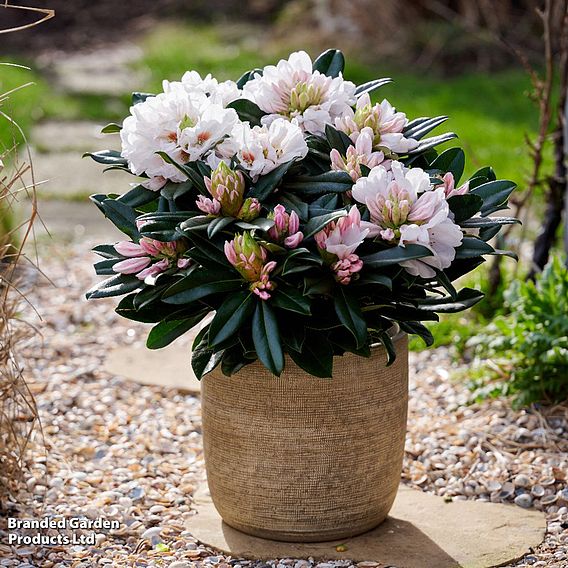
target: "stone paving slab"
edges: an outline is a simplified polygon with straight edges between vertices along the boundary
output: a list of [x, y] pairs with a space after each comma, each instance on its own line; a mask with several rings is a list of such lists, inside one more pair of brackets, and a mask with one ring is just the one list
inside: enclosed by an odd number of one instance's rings
[[41, 154], [33, 156], [34, 173], [36, 182], [40, 182], [37, 188], [38, 198], [65, 199], [75, 199], [95, 193], [124, 193], [130, 189], [130, 184], [136, 182], [138, 178], [122, 171], [111, 171], [103, 173], [104, 166], [95, 162], [89, 158], [82, 158], [82, 151]]
[[[447, 503], [440, 497], [414, 490], [401, 485], [390, 516], [378, 528], [363, 535], [342, 541], [298, 544], [272, 541], [246, 535], [223, 523], [210, 498], [206, 486], [201, 488], [193, 499], [197, 514], [188, 521], [187, 528], [199, 541], [232, 556], [263, 560], [277, 558], [304, 558], [313, 557], [318, 560], [333, 560], [374, 561], [383, 566], [402, 568], [488, 568], [515, 561], [543, 541], [546, 528], [545, 515], [534, 510], [525, 510], [515, 506], [471, 501], [459, 501]], [[347, 547], [346, 552], [337, 552], [336, 548], [340, 543]]]
[[101, 130], [105, 124], [88, 121], [63, 121], [49, 120], [38, 123], [32, 130], [31, 139], [35, 148], [42, 152], [57, 153], [75, 151], [79, 157], [85, 152], [109, 149], [120, 150], [120, 138], [118, 134], [102, 134]]
[[134, 347], [130, 346], [120, 347], [110, 352], [105, 360], [104, 369], [109, 373], [143, 384], [174, 388], [187, 393], [200, 394], [200, 383], [193, 372], [190, 364], [191, 354], [191, 343], [194, 338], [190, 335], [160, 350], [151, 350], [144, 347]]
[[60, 58], [52, 62], [52, 67], [56, 85], [61, 89], [69, 93], [95, 95], [119, 96], [140, 90], [147, 80], [147, 73], [133, 68], [133, 64], [140, 60], [143, 54], [140, 48], [131, 44], [124, 44], [111, 48], [92, 52], [78, 53], [74, 55], [66, 54], [64, 58]]

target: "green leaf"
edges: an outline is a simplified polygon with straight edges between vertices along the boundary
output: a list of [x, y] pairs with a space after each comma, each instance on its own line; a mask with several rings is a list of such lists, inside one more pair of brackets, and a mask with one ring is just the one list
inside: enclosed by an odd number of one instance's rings
[[323, 74], [332, 77], [338, 77], [343, 71], [345, 64], [345, 60], [342, 52], [335, 49], [328, 49], [319, 56], [313, 63], [313, 70], [318, 71]]
[[385, 275], [366, 271], [360, 279], [353, 282], [353, 285], [357, 287], [363, 286], [374, 285], [379, 285], [384, 287], [388, 289], [388, 290], [392, 290], [393, 284], [392, 279]]
[[206, 315], [207, 311], [202, 311], [191, 317], [181, 319], [167, 320], [162, 321], [152, 328], [148, 336], [146, 344], [149, 349], [158, 349], [166, 346], [185, 333], [193, 328]]
[[416, 148], [407, 153], [410, 155], [414, 155], [423, 152], [429, 149], [453, 139], [457, 138], [456, 134], [452, 132], [449, 132], [444, 134], [424, 139], [420, 143]]
[[[115, 258], [118, 256], [120, 256], [114, 247], [114, 245], [108, 244], [99, 245], [94, 247], [92, 251], [104, 258]], [[127, 257], [122, 257], [125, 258]]]
[[351, 332], [355, 339], [357, 344], [357, 348], [363, 347], [366, 343], [368, 338], [366, 322], [363, 317], [357, 300], [344, 288], [346, 287], [339, 285], [334, 304], [335, 311], [341, 323]]
[[311, 218], [305, 226], [304, 230], [305, 238], [309, 238], [321, 230], [331, 222], [347, 215], [347, 212], [344, 210], [339, 210], [331, 213], [327, 213], [323, 215]]
[[136, 220], [138, 217], [138, 213], [131, 207], [119, 201], [112, 199], [106, 199], [101, 203], [101, 207], [106, 217], [121, 231], [129, 236], [134, 240], [138, 240], [140, 236], [140, 233], [136, 225]]
[[206, 229], [214, 218], [207, 215], [202, 215], [198, 214], [198, 215], [184, 221], [179, 224], [179, 230], [184, 233], [202, 230]]
[[180, 164], [165, 152], [161, 151], [157, 151], [155, 154], [159, 155], [165, 162], [175, 167], [182, 173], [189, 178], [188, 168], [181, 164]]
[[391, 82], [392, 82], [392, 78], [381, 78], [379, 79], [373, 80], [362, 84], [356, 87], [355, 94], [358, 97], [366, 93], [370, 93]]
[[495, 252], [494, 248], [478, 238], [464, 236], [461, 245], [456, 250], [456, 259], [460, 259], [473, 258], [487, 254], [491, 254]]
[[211, 266], [219, 270], [220, 268], [231, 271], [231, 266], [226, 257], [222, 248], [219, 248], [208, 239], [204, 238], [199, 232], [192, 232], [189, 238], [194, 246], [186, 254], [195, 261], [206, 266]]
[[428, 328], [419, 322], [409, 321], [407, 322], [398, 322], [399, 327], [400, 325], [401, 330], [407, 333], [417, 335], [421, 337], [427, 347], [433, 346], [434, 342], [434, 338], [432, 334]]
[[450, 209], [454, 214], [454, 219], [456, 223], [460, 223], [463, 221], [472, 217], [479, 212], [483, 204], [483, 200], [480, 196], [471, 194], [465, 194], [463, 195], [459, 195], [453, 196], [448, 199], [448, 204]]
[[310, 315], [310, 300], [304, 296], [300, 291], [292, 286], [279, 282], [276, 291], [271, 296], [270, 302], [272, 306], [285, 310], [298, 313], [304, 315]]
[[326, 124], [325, 128], [325, 132], [326, 138], [332, 148], [338, 150], [341, 155], [346, 157], [347, 150], [349, 147], [354, 145], [352, 140], [343, 132], [336, 129], [332, 126], [330, 124]]
[[495, 181], [491, 181], [478, 186], [471, 190], [470, 193], [479, 196], [483, 199], [483, 205], [481, 209], [481, 215], [486, 216], [495, 211], [505, 208], [509, 196], [516, 187], [516, 185], [513, 181], [507, 180], [497, 180]]
[[147, 204], [158, 199], [159, 194], [140, 185], [137, 185], [129, 191], [117, 198], [116, 201], [123, 203], [128, 206], [134, 208]]
[[459, 223], [461, 227], [466, 228], [482, 228], [515, 224], [521, 224], [521, 221], [515, 218], [509, 217], [475, 217], [461, 222]]
[[229, 225], [235, 220], [233, 217], [217, 217], [212, 220], [207, 227], [207, 234], [210, 239], [218, 232], [222, 230]]
[[236, 111], [241, 121], [246, 121], [250, 122], [251, 126], [256, 126], [261, 124], [261, 119], [266, 113], [260, 109], [260, 107], [255, 103], [247, 99], [239, 99], [228, 103], [227, 108], [232, 108]]
[[445, 173], [450, 171], [453, 175], [455, 184], [457, 186], [465, 168], [465, 152], [460, 148], [449, 148], [440, 154], [430, 165], [430, 169], [439, 171]]
[[377, 335], [379, 336], [382, 343], [387, 353], [387, 366], [392, 365], [395, 361], [397, 356], [396, 349], [393, 343], [392, 338], [388, 332], [384, 330], [376, 330]]
[[135, 105], [145, 101], [147, 98], [155, 96], [156, 95], [148, 93], [140, 92], [133, 92], [132, 95], [131, 99], [132, 101], [132, 105]]
[[210, 372], [221, 362], [224, 352], [224, 350], [216, 351], [208, 346], [207, 327], [197, 336], [195, 342], [194, 340], [191, 363], [192, 368], [198, 380], [201, 380], [204, 375]]
[[285, 181], [283, 185], [284, 189], [302, 193], [306, 195], [315, 195], [327, 193], [343, 193], [350, 190], [354, 183], [350, 176], [347, 172], [339, 171], [330, 171], [314, 176], [297, 176], [291, 179]]
[[121, 125], [114, 123], [109, 123], [101, 129], [101, 133], [105, 134], [116, 133], [120, 132], [122, 129], [122, 125]]
[[408, 138], [412, 138], [416, 140], [419, 140], [438, 126], [445, 122], [448, 118], [447, 116], [438, 116], [433, 118], [426, 117], [422, 117], [415, 119], [407, 124], [403, 131], [404, 136]]
[[257, 68], [251, 70], [246, 72], [238, 79], [237, 84], [238, 89], [242, 89], [247, 82], [253, 79], [256, 74], [258, 74], [262, 76], [263, 72], [263, 69]]
[[142, 282], [135, 276], [129, 275], [117, 274], [97, 284], [86, 293], [86, 298], [91, 299], [111, 297], [126, 294], [135, 290], [136, 290], [142, 286]]
[[218, 309], [215, 316], [210, 325], [209, 332], [209, 345], [213, 347], [226, 340], [243, 327], [252, 314], [255, 306], [253, 294], [249, 291], [242, 291], [229, 296]]
[[258, 300], [253, 318], [252, 335], [254, 345], [259, 359], [267, 369], [275, 375], [280, 376], [284, 367], [284, 356], [281, 343], [277, 321], [273, 311], [267, 303], [262, 300]]
[[247, 230], [260, 230], [265, 232], [274, 226], [274, 221], [266, 218], [258, 218], [249, 222], [239, 221], [235, 224], [240, 228]]
[[102, 164], [109, 165], [115, 165], [122, 166], [128, 168], [128, 163], [126, 159], [122, 157], [119, 151], [113, 150], [102, 150], [104, 151], [91, 152], [87, 152], [82, 155], [82, 157], [91, 157], [95, 161]]
[[331, 378], [333, 369], [333, 349], [329, 340], [324, 334], [311, 331], [313, 332], [303, 341], [302, 351], [299, 353], [290, 349], [289, 354], [295, 363], [309, 374], [316, 377], [325, 378]]
[[376, 268], [398, 264], [403, 261], [416, 259], [425, 257], [432, 256], [432, 251], [426, 247], [414, 244], [410, 244], [403, 247], [399, 246], [394, 247], [369, 255], [362, 257], [364, 264], [369, 268]]
[[242, 278], [230, 269], [225, 271], [199, 268], [197, 268], [174, 284], [166, 290], [162, 299], [165, 303], [172, 304], [181, 304], [190, 303], [212, 294], [237, 290], [242, 287], [243, 283]]
[[262, 202], [269, 196], [280, 183], [284, 176], [293, 164], [294, 160], [282, 164], [267, 174], [259, 178], [250, 192], [249, 192], [248, 197], [254, 197]]
[[440, 298], [429, 298], [425, 300], [420, 300], [417, 302], [421, 310], [442, 313], [456, 313], [467, 309], [478, 303], [484, 296], [483, 292], [468, 288], [464, 288], [458, 292], [456, 297], [447, 296]]

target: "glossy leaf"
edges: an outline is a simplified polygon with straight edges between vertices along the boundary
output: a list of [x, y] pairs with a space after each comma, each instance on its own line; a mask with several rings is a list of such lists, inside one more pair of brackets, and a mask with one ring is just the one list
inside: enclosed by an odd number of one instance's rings
[[277, 319], [272, 309], [266, 301], [258, 300], [253, 318], [252, 329], [252, 335], [253, 341], [258, 357], [265, 367], [275, 375], [279, 377], [284, 367], [284, 356], [281, 343]]
[[228, 296], [228, 297], [218, 309], [214, 318], [211, 322], [209, 330], [209, 344], [213, 347], [226, 340], [237, 332], [251, 317], [255, 307], [255, 296], [249, 291], [242, 291]]
[[347, 291], [345, 286], [340, 285], [336, 295], [334, 305], [336, 313], [341, 323], [351, 332], [355, 339], [358, 349], [367, 343], [367, 324], [363, 317], [357, 300]]
[[345, 60], [342, 52], [335, 49], [328, 49], [319, 56], [313, 63], [313, 70], [318, 71], [323, 74], [332, 77], [338, 77], [343, 72], [345, 64]]

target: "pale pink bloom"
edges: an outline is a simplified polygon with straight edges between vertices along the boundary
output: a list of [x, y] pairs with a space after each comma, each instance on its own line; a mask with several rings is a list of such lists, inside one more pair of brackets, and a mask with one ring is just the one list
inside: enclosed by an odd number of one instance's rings
[[355, 111], [349, 109], [343, 116], [336, 118], [335, 127], [350, 136], [355, 142], [365, 127], [371, 128], [373, 135], [373, 148], [377, 150], [384, 149], [400, 154], [406, 154], [418, 145], [418, 141], [403, 136], [402, 132], [407, 123], [406, 115], [395, 110], [386, 99], [372, 106], [369, 94], [366, 93], [358, 98]]
[[432, 267], [442, 269], [450, 266], [455, 257], [455, 250], [461, 243], [463, 236], [461, 229], [453, 222], [443, 187], [433, 188], [428, 174], [419, 168], [407, 169], [399, 162], [393, 161], [390, 172], [379, 166], [371, 170], [368, 177], [357, 180], [352, 191], [353, 199], [366, 205], [370, 212], [371, 222], [363, 222], [362, 226], [369, 228], [369, 237], [378, 236], [386, 241], [402, 245], [409, 244], [419, 244], [431, 249], [433, 256], [401, 263], [411, 274], [429, 278], [436, 274]]
[[191, 259], [187, 258], [179, 258], [177, 261], [177, 267], [181, 269], [184, 269], [188, 267], [191, 263]]
[[287, 213], [283, 205], [279, 204], [275, 207], [273, 212], [269, 213], [268, 218], [274, 220], [274, 226], [269, 229], [268, 234], [271, 239], [278, 243], [282, 243], [289, 248], [296, 248], [303, 239], [303, 233], [299, 231], [299, 218], [295, 211]]
[[357, 248], [369, 233], [369, 228], [362, 228], [360, 213], [355, 205], [351, 207], [348, 215], [330, 223], [315, 235], [316, 244], [320, 250], [331, 255], [335, 255], [338, 259], [342, 260], [347, 258], [354, 253]]
[[469, 189], [469, 181], [467, 181], [459, 187], [455, 189], [455, 182], [453, 174], [450, 172], [448, 172], [442, 177], [444, 190], [446, 198], [458, 195], [463, 195], [467, 193]]
[[345, 157], [340, 154], [338, 150], [334, 148], [330, 153], [331, 163], [331, 169], [337, 171], [345, 171], [349, 173], [354, 182], [362, 176], [361, 165], [364, 165], [371, 169], [377, 165], [381, 164], [388, 169], [390, 165], [390, 160], [386, 160], [383, 151], [373, 152], [373, 132], [371, 128], [365, 126], [356, 139], [355, 145], [348, 148]]
[[183, 182], [188, 178], [175, 166], [166, 162], [157, 152], [163, 152], [179, 163], [184, 163], [204, 157], [208, 153], [229, 134], [239, 118], [234, 109], [225, 109], [199, 89], [190, 92], [180, 83], [170, 84], [167, 92], [150, 97], [144, 101], [131, 107], [129, 116], [124, 120], [120, 135], [122, 144], [122, 156], [127, 159], [130, 170], [137, 175], [146, 174], [150, 179], [143, 182], [144, 187], [157, 191], [169, 180], [175, 182]]
[[230, 145], [235, 151], [235, 157], [242, 168], [248, 171], [253, 180], [272, 171], [280, 165], [295, 159], [304, 158], [308, 152], [308, 148], [302, 132], [297, 124], [280, 119], [274, 121], [268, 126], [258, 126], [252, 127], [246, 122], [237, 124], [232, 132]]
[[336, 118], [342, 116], [355, 102], [355, 85], [340, 76], [333, 78], [312, 69], [312, 62], [307, 52], [301, 51], [290, 54], [289, 60], [280, 60], [276, 66], [271, 65], [264, 68], [262, 75], [257, 74], [252, 80], [246, 83], [243, 89], [243, 95], [257, 104], [268, 116], [262, 117], [263, 124], [269, 124], [279, 118], [295, 121], [303, 131], [318, 134], [323, 132], [326, 124], [332, 124]]

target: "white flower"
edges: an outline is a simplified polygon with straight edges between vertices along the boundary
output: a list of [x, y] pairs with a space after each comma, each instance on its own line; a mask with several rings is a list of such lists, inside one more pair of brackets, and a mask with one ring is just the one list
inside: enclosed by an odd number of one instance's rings
[[225, 107], [231, 102], [237, 99], [241, 96], [241, 92], [234, 81], [229, 81], [219, 82], [209, 74], [202, 79], [200, 74], [196, 71], [187, 71], [182, 77], [180, 82], [163, 81], [163, 91], [168, 92], [173, 89], [182, 88], [190, 94], [201, 93], [210, 98], [211, 102]]
[[350, 107], [344, 115], [335, 120], [336, 127], [350, 136], [354, 142], [365, 127], [371, 128], [374, 134], [373, 143], [373, 149], [386, 149], [399, 154], [405, 154], [419, 145], [416, 140], [404, 137], [402, 132], [407, 122], [406, 115], [401, 112], [397, 112], [385, 98], [380, 104], [371, 105], [370, 95], [366, 93], [358, 98], [355, 112]]
[[296, 121], [303, 131], [317, 134], [323, 132], [326, 124], [333, 124], [336, 118], [343, 116], [355, 102], [355, 85], [340, 76], [333, 78], [312, 70], [312, 61], [306, 52], [300, 51], [291, 54], [288, 60], [280, 60], [276, 66], [271, 65], [264, 68], [262, 76], [258, 74], [244, 85], [243, 96], [253, 101], [268, 115], [263, 118], [263, 123], [269, 124], [274, 120], [282, 117]]
[[308, 154], [308, 148], [301, 130], [296, 124], [283, 119], [273, 121], [269, 126], [256, 126], [251, 128], [248, 122], [239, 123], [235, 126], [231, 138], [224, 144], [224, 151], [229, 152], [235, 148], [236, 159], [244, 169], [248, 170], [252, 178], [256, 178], [260, 175], [265, 175], [280, 165], [298, 158], [302, 159]]
[[138, 175], [145, 174], [150, 178], [145, 185], [151, 189], [158, 190], [169, 180], [176, 182], [185, 181], [186, 176], [174, 166], [166, 162], [156, 152], [164, 152], [179, 163], [185, 163], [202, 157], [231, 132], [239, 117], [233, 109], [225, 109], [220, 105], [213, 103], [205, 94], [198, 92], [191, 94], [178, 86], [169, 89], [167, 93], [161, 93], [131, 107], [130, 111], [131, 115], [125, 119], [121, 132], [122, 156], [126, 158], [132, 172]]
[[432, 256], [400, 263], [409, 273], [427, 278], [433, 277], [437, 274], [433, 268], [442, 269], [450, 266], [455, 257], [455, 248], [461, 244], [463, 234], [460, 228], [452, 221], [448, 204], [445, 198], [444, 188], [433, 189], [428, 174], [419, 168], [408, 169], [399, 162], [393, 161], [389, 172], [381, 165], [372, 169], [368, 177], [358, 179], [353, 188], [352, 195], [355, 200], [366, 205], [372, 218], [370, 223], [361, 222], [362, 226], [368, 228], [370, 237], [378, 236], [384, 240], [402, 245], [409, 244], [419, 244], [430, 248]]

